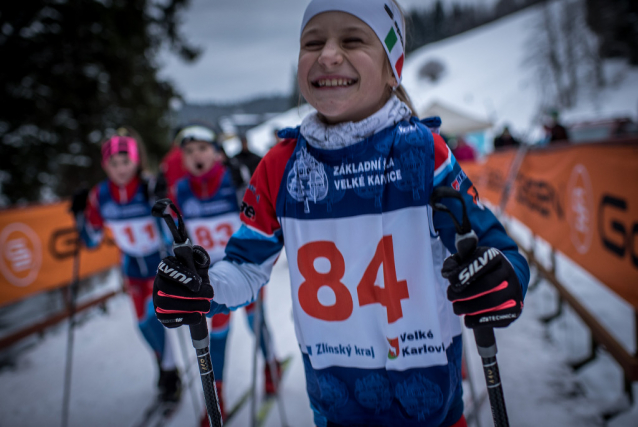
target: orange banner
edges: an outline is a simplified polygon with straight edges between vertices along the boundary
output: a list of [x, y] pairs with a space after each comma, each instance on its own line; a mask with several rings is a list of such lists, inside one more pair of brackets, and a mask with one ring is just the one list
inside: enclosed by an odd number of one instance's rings
[[[73, 217], [68, 211], [68, 203], [53, 204], [12, 209], [0, 211], [0, 306], [23, 298], [38, 292], [67, 285], [72, 281], [73, 271], [73, 261], [77, 239], [77, 234]], [[92, 250], [82, 249], [80, 253], [80, 278], [84, 278], [114, 266], [119, 263], [119, 252], [111, 240], [106, 238], [103, 244]]]
[[[506, 212], [521, 221], [535, 233], [588, 271], [629, 303], [638, 309], [638, 140], [615, 144], [611, 142], [598, 144], [568, 145], [528, 151], [521, 165], [508, 200]], [[462, 164], [463, 168], [476, 186], [482, 198], [497, 206], [501, 203], [501, 198], [511, 165], [516, 154], [516, 150], [492, 154], [484, 163]]]

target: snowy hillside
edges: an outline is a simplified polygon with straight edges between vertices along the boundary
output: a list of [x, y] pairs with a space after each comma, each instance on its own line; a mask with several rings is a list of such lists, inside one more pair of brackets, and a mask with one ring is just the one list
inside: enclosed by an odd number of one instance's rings
[[[536, 118], [542, 101], [533, 65], [525, 63], [535, 38], [543, 36], [536, 32], [535, 24], [542, 18], [542, 10], [546, 5], [539, 5], [514, 14], [493, 23], [445, 40], [428, 45], [412, 53], [406, 60], [403, 83], [419, 111], [436, 101], [472, 115], [492, 122], [498, 132], [504, 123], [509, 123], [518, 135], [532, 135], [539, 125]], [[569, 121], [622, 116], [638, 119], [638, 67], [630, 68], [621, 61], [605, 61], [605, 74], [613, 83], [596, 97], [582, 98], [574, 108], [562, 113], [563, 120]], [[435, 59], [445, 67], [441, 78], [434, 82], [419, 77], [419, 72], [424, 65]]]

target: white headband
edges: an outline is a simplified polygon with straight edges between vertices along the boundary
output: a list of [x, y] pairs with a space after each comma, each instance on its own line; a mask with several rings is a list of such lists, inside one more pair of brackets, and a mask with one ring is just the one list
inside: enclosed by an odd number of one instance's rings
[[301, 33], [312, 18], [318, 14], [330, 11], [339, 11], [351, 14], [363, 21], [374, 31], [381, 42], [391, 63], [394, 75], [398, 83], [401, 84], [402, 70], [404, 61], [405, 43], [405, 31], [402, 16], [398, 8], [392, 0], [312, 0], [305, 11], [301, 27]]

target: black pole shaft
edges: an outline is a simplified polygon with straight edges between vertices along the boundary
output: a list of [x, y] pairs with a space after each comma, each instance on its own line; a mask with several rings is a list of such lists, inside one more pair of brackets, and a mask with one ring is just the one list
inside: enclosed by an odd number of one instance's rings
[[497, 351], [496, 343], [494, 333], [492, 328], [486, 327], [484, 328], [475, 328], [474, 333], [478, 351], [482, 359], [483, 366], [489, 400], [495, 427], [509, 427], [509, 423], [505, 404], [504, 397], [496, 355]]
[[260, 326], [262, 313], [260, 301], [261, 293], [258, 292], [253, 315], [253, 330], [255, 338], [255, 344], [253, 356], [252, 386], [251, 415], [251, 420], [250, 427], [257, 427], [257, 371], [258, 354], [261, 342], [261, 334], [262, 330]]
[[499, 369], [496, 357], [486, 357], [482, 359], [484, 372], [487, 385], [487, 390], [495, 427], [508, 427], [509, 425], [508, 417], [505, 405], [503, 390], [501, 384]]
[[69, 416], [70, 396], [74, 339], [76, 300], [77, 290], [79, 283], [80, 249], [79, 235], [78, 237], [73, 257], [73, 272], [72, 281], [68, 288], [67, 295], [67, 306], [69, 313], [69, 324], [66, 355], [65, 372], [63, 392], [62, 421], [62, 427], [66, 427], [68, 424]]
[[186, 368], [186, 364], [189, 358], [188, 356], [186, 338], [182, 332], [178, 331], [177, 335], [179, 336], [179, 346], [182, 352], [182, 357], [184, 361], [185, 367], [185, 374], [187, 375], [188, 381], [187, 385], [190, 393], [195, 416], [196, 420], [200, 418], [201, 414], [199, 406], [197, 402], [198, 400], [192, 385], [191, 381], [190, 368]]
[[191, 336], [194, 346], [196, 350], [198, 363], [209, 421], [210, 427], [220, 427], [223, 425], [215, 383], [215, 380], [209, 347], [209, 337], [206, 319], [203, 315], [200, 324], [190, 326]]
[[[263, 313], [263, 308], [262, 306], [261, 327], [261, 333], [264, 339], [267, 354], [266, 363], [275, 387], [275, 393], [282, 427], [287, 427], [289, 426], [283, 403], [281, 398], [280, 387], [282, 379], [279, 377], [279, 373], [276, 365], [276, 361], [274, 349], [273, 339], [265, 321], [265, 317]], [[263, 300], [263, 297], [259, 296], [259, 300]]]

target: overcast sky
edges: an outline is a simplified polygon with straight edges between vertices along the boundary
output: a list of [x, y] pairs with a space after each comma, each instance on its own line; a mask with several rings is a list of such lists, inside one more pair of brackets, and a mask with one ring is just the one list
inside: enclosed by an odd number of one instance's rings
[[[191, 43], [203, 49], [202, 56], [193, 64], [185, 64], [176, 57], [163, 52], [160, 57], [162, 65], [161, 76], [170, 79], [188, 102], [200, 103], [243, 100], [262, 95], [290, 93], [299, 49], [299, 32], [303, 12], [310, 0], [191, 0], [191, 5], [183, 15], [182, 31]], [[415, 7], [430, 7], [436, 0], [398, 0], [405, 9]], [[455, 3], [492, 3], [496, 0], [454, 0]]]

